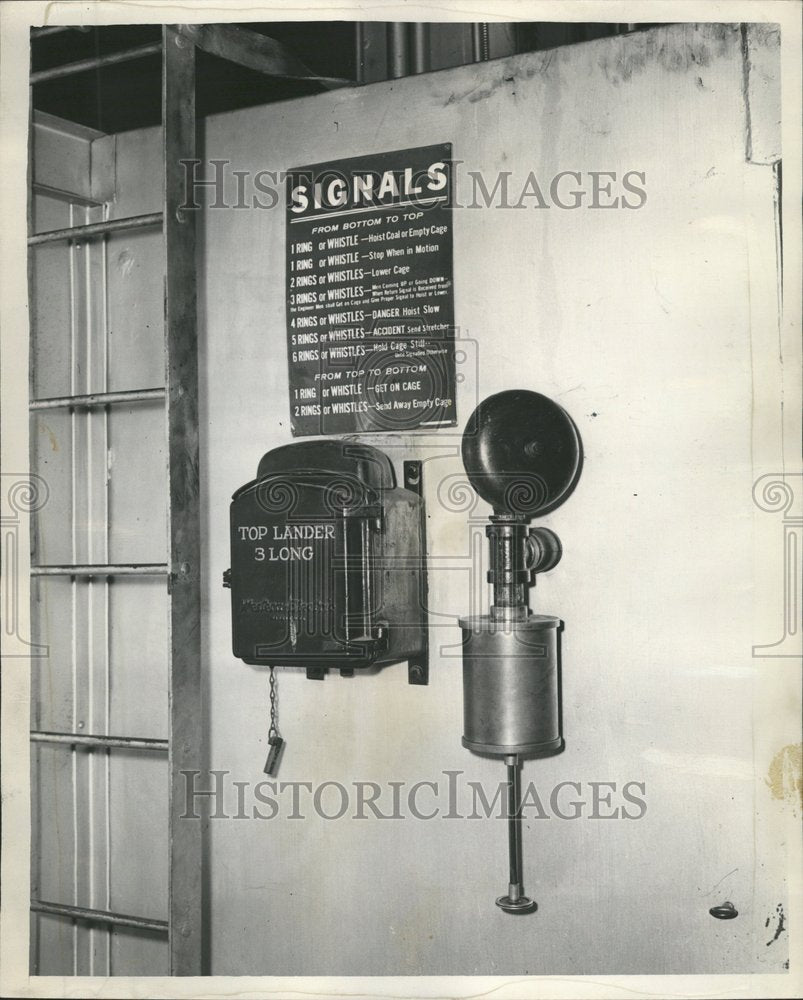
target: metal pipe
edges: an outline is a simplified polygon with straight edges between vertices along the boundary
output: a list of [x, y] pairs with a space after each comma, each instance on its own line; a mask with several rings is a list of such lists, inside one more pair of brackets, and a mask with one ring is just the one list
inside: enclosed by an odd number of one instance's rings
[[161, 52], [161, 42], [154, 42], [134, 48], [76, 61], [71, 63], [31, 73], [29, 82], [33, 85], [67, 76], [157, 54]]
[[493, 603], [490, 614], [496, 618], [527, 618], [527, 596], [529, 573], [526, 567], [525, 542], [527, 535], [527, 527], [523, 516], [495, 514], [491, 518], [486, 530], [490, 548], [490, 569], [487, 580], [493, 585]]
[[364, 60], [365, 38], [364, 23], [358, 20], [355, 24], [355, 79], [357, 83], [364, 83]]
[[161, 212], [155, 212], [141, 215], [78, 226], [72, 226], [61, 229], [48, 231], [30, 236], [27, 241], [30, 246], [67, 240], [72, 241], [124, 231], [163, 225], [163, 216]]
[[524, 894], [522, 883], [521, 801], [520, 777], [519, 770], [520, 765], [518, 754], [504, 756], [507, 767], [507, 798], [509, 861], [509, 882], [507, 895], [497, 898], [496, 903], [504, 911], [512, 913], [528, 913], [537, 908], [535, 902]]
[[34, 400], [28, 405], [30, 410], [38, 410], [64, 408], [102, 406], [119, 403], [129, 403], [156, 400], [163, 400], [165, 396], [165, 388], [151, 388], [138, 390], [128, 390], [113, 392], [104, 392], [46, 398]]
[[473, 61], [477, 62], [484, 61], [488, 61], [490, 57], [489, 36], [489, 24], [485, 22], [472, 23]]
[[58, 565], [54, 564], [31, 566], [31, 576], [112, 576], [143, 575], [154, 576], [167, 574], [168, 570], [167, 563], [130, 563], [128, 564], [74, 564]]
[[515, 756], [507, 759], [508, 799], [508, 828], [509, 850], [509, 880], [512, 898], [515, 894], [516, 898], [521, 895], [521, 878], [522, 860], [520, 794], [520, 777], [518, 760]]
[[72, 30], [79, 31], [85, 33], [91, 30], [91, 26], [75, 25], [57, 25], [53, 26], [32, 27], [30, 34], [33, 40], [43, 37]]
[[84, 207], [100, 207], [102, 203], [96, 200], [76, 194], [35, 181], [31, 184], [32, 194], [43, 194], [49, 197], [74, 205]]
[[391, 22], [388, 26], [388, 70], [389, 78], [396, 79], [404, 77], [410, 74], [407, 22]]
[[425, 23], [412, 23], [411, 28], [412, 73], [417, 75], [428, 71], [429, 66], [429, 25]]
[[49, 902], [31, 898], [30, 907], [31, 911], [66, 917], [83, 921], [130, 927], [161, 933], [168, 933], [168, 922], [110, 911]]
[[164, 739], [113, 736], [37, 731], [31, 731], [30, 736], [30, 742], [106, 748], [159, 751], [168, 752], [168, 741]]
[[490, 57], [489, 24], [486, 22], [480, 22], [480, 57], [481, 61], [488, 61]]

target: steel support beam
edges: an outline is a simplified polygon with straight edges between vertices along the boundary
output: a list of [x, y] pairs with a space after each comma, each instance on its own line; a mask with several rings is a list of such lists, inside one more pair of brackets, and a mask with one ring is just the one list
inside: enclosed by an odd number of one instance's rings
[[185, 201], [183, 160], [195, 159], [195, 46], [190, 36], [178, 27], [163, 26], [162, 103], [164, 184], [164, 231], [167, 398], [166, 412], [169, 486], [168, 533], [170, 579], [169, 638], [170, 670], [169, 742], [170, 822], [169, 847], [169, 965], [171, 975], [202, 975], [202, 820], [186, 818], [183, 771], [201, 768], [202, 713], [200, 627], [200, 535], [197, 324], [196, 305], [195, 212], [179, 209]]
[[311, 70], [279, 41], [251, 30], [228, 24], [188, 24], [177, 26], [176, 30], [203, 51], [270, 76], [281, 78], [316, 82], [329, 89], [355, 85], [353, 80], [318, 75]]

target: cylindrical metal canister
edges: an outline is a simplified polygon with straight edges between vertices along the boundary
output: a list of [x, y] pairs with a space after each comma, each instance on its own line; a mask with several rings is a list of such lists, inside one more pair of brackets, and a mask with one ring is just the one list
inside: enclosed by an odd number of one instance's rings
[[473, 616], [460, 619], [463, 637], [464, 729], [463, 746], [482, 754], [544, 757], [561, 752], [564, 746], [561, 731], [557, 643], [560, 620], [553, 616], [531, 615], [519, 621], [500, 621], [487, 616]]

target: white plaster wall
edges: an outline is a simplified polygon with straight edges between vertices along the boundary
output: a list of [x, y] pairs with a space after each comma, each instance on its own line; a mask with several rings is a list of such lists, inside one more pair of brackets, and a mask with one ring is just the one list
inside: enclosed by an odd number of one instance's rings
[[[499, 820], [323, 820], [306, 805], [307, 820], [213, 819], [209, 827], [211, 972], [218, 974], [668, 973], [782, 969], [785, 935], [768, 947], [765, 922], [785, 896], [771, 861], [772, 835], [754, 839], [754, 816], [772, 808], [761, 776], [769, 761], [754, 760], [751, 518], [754, 303], [774, 298], [774, 244], [771, 167], [746, 163], [741, 35], [735, 26], [677, 27], [230, 114], [206, 122], [205, 157], [230, 159], [235, 170], [277, 170], [324, 160], [451, 140], [465, 170], [512, 171], [512, 190], [533, 170], [544, 185], [560, 170], [644, 170], [648, 197], [641, 210], [454, 210], [455, 314], [469, 357], [458, 397], [461, 427], [476, 400], [504, 388], [531, 387], [560, 401], [576, 420], [585, 445], [584, 478], [568, 503], [544, 521], [564, 539], [564, 561], [532, 594], [535, 607], [563, 618], [565, 753], [524, 767], [544, 799], [559, 781], [580, 781], [587, 802], [590, 781], [645, 782], [647, 811], [641, 820], [548, 819], [526, 821], [524, 839], [526, 885], [540, 904], [536, 915], [511, 919], [492, 904], [506, 886], [506, 834]], [[230, 771], [230, 780], [259, 782], [265, 753], [268, 684], [265, 671], [243, 665], [231, 656], [229, 594], [219, 586], [228, 556], [228, 503], [233, 490], [254, 475], [261, 454], [290, 440], [284, 321], [284, 212], [279, 209], [206, 211], [202, 281], [202, 437], [205, 562], [205, 667], [208, 679], [209, 767]], [[461, 680], [456, 617], [469, 607], [468, 518], [438, 503], [437, 484], [460, 469], [457, 432], [374, 439], [396, 458], [440, 456], [427, 463], [433, 626], [430, 686], [410, 688], [403, 665], [368, 676], [307, 681], [302, 671], [280, 670], [281, 725], [287, 743], [281, 781], [440, 781], [449, 768], [493, 787], [504, 769], [461, 748]], [[739, 920], [715, 922], [707, 909], [727, 898], [737, 904]], [[236, 811], [235, 790], [227, 783], [227, 806]]]

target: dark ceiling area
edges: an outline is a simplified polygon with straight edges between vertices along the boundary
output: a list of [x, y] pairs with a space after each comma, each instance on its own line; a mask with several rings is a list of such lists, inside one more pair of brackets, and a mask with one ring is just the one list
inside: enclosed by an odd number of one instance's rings
[[[36, 82], [32, 90], [35, 109], [111, 134], [161, 123], [161, 60], [158, 52], [129, 61], [97, 66], [64, 77]], [[274, 78], [199, 50], [196, 67], [196, 109], [199, 117], [321, 92], [325, 87], [317, 81]], [[240, 27], [280, 41], [316, 75], [357, 81], [356, 22], [336, 21], [277, 22], [244, 22]], [[117, 52], [161, 41], [160, 24], [103, 26], [75, 30], [45, 29], [33, 30], [31, 45], [32, 73], [87, 59], [95, 60]], [[537, 51], [590, 40], [631, 29], [637, 26], [595, 23], [526, 22], [511, 25], [515, 53]], [[438, 25], [444, 31], [466, 30], [466, 24]]]
[[[34, 108], [104, 132], [118, 132], [159, 124], [161, 117], [161, 56], [157, 53], [139, 59], [100, 67], [34, 85]], [[196, 87], [197, 114], [203, 116], [320, 92], [324, 87], [316, 82], [273, 78], [201, 51], [197, 52]], [[252, 22], [242, 26], [282, 41], [305, 61], [319, 75], [354, 78], [355, 69], [354, 25], [347, 22], [285, 22], [264, 24]], [[48, 34], [32, 40], [31, 67], [33, 72], [161, 41], [160, 25], [110, 26]]]

